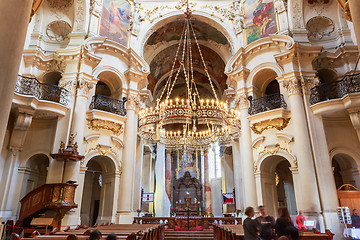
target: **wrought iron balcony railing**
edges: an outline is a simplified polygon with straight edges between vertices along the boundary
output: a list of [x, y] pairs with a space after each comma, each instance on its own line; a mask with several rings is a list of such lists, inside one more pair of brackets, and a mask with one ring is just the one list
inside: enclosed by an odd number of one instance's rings
[[317, 86], [311, 89], [310, 102], [311, 105], [324, 101], [340, 98], [352, 93], [359, 93], [360, 91], [360, 73], [357, 74], [349, 75], [344, 76], [341, 80], [332, 82], [324, 83]]
[[127, 100], [124, 96], [122, 100], [115, 99], [107, 96], [99, 95], [94, 95], [92, 99], [92, 101], [90, 105], [90, 110], [96, 109], [116, 114], [123, 116], [127, 115], [126, 114], [125, 104]]
[[35, 78], [26, 77], [24, 76], [18, 75], [18, 77], [15, 89], [15, 93], [33, 96], [40, 100], [45, 100], [54, 102], [59, 103], [65, 106], [68, 106], [70, 97], [70, 92], [64, 88], [54, 85], [49, 84], [41, 83]]
[[279, 93], [275, 93], [260, 98], [254, 99], [250, 95], [248, 98], [250, 102], [250, 106], [248, 112], [251, 115], [279, 108], [283, 108], [285, 109], [287, 108], [287, 104], [284, 100], [283, 95]]

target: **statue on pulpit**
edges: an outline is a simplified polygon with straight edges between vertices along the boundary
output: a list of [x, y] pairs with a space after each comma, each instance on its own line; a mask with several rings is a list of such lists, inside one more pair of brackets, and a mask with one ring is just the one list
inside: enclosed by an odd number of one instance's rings
[[177, 215], [186, 215], [188, 211], [186, 210], [190, 209], [190, 215], [197, 215], [200, 204], [200, 200], [202, 196], [201, 193], [202, 186], [199, 182], [197, 178], [191, 176], [190, 172], [186, 171], [182, 177], [176, 180], [174, 187], [174, 194], [173, 205], [180, 210]]

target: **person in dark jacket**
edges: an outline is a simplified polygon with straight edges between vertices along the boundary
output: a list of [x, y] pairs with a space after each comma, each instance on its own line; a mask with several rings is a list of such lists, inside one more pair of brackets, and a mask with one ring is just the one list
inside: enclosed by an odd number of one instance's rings
[[261, 205], [258, 208], [261, 215], [258, 217], [256, 219], [258, 223], [260, 228], [260, 232], [259, 236], [261, 240], [269, 240], [276, 239], [275, 232], [274, 234], [275, 221], [274, 217], [268, 215], [265, 207]]
[[352, 226], [356, 228], [360, 228], [360, 215], [359, 217], [357, 209], [353, 209], [353, 215], [351, 217], [352, 222]]
[[298, 231], [293, 224], [293, 223], [288, 210], [286, 207], [280, 207], [279, 210], [279, 217], [276, 221], [275, 226], [275, 230], [278, 237], [284, 236], [291, 237], [292, 240], [297, 240], [299, 234]]
[[250, 207], [247, 207], [245, 211], [245, 215], [247, 215], [247, 218], [245, 219], [243, 223], [244, 233], [244, 240], [258, 240], [259, 238], [258, 233], [259, 235], [259, 229], [257, 221], [252, 219], [255, 215], [255, 213], [254, 208]]

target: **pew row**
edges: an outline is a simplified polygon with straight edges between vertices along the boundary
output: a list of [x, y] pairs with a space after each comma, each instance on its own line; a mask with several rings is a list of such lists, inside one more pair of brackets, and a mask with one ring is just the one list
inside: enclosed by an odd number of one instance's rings
[[64, 240], [68, 239], [71, 240], [76, 239], [83, 240], [87, 239], [92, 231], [96, 229], [100, 231], [102, 235], [102, 239], [105, 240], [108, 234], [113, 233], [117, 235], [118, 239], [137, 240], [135, 239], [150, 240], [160, 240], [164, 239], [164, 224], [110, 224], [112, 225], [92, 227], [86, 229], [82, 228], [82, 229], [71, 230], [56, 232], [50, 235], [39, 235], [34, 237], [33, 239], [40, 240]]
[[[213, 228], [214, 238], [216, 240], [243, 240], [244, 238], [244, 233], [243, 226], [241, 225], [225, 225], [213, 224]], [[329, 233], [309, 232], [307, 231], [299, 231], [299, 240], [332, 240], [332, 239], [333, 234]]]

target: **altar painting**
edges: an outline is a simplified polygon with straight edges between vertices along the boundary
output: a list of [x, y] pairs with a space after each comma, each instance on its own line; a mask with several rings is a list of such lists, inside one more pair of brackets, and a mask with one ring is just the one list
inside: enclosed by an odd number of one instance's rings
[[99, 35], [106, 37], [111, 40], [115, 41], [127, 46], [128, 36], [129, 21], [130, 5], [128, 1], [124, 0], [103, 0], [102, 15], [100, 23], [99, 31]]
[[190, 173], [191, 177], [195, 177], [195, 178], [199, 179], [198, 160], [198, 154], [197, 156], [196, 152], [185, 152], [179, 151], [177, 163], [177, 172], [176, 177], [179, 178], [183, 177], [186, 171], [187, 172], [188, 171]]
[[243, 7], [244, 11], [245, 18], [246, 32], [246, 40], [247, 44], [248, 44], [261, 38], [269, 36], [271, 34], [276, 34], [279, 30], [277, 17], [274, 6], [274, 0], [246, 0]]

